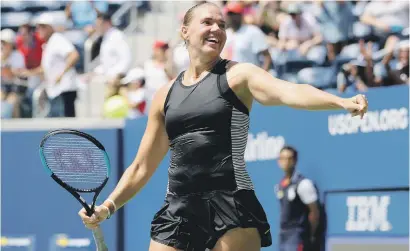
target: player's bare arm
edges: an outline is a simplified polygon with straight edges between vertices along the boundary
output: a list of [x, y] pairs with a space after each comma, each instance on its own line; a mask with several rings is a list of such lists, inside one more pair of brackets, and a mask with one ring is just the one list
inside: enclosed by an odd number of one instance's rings
[[[168, 151], [169, 145], [168, 137], [165, 130], [163, 111], [163, 107], [165, 99], [171, 85], [171, 83], [159, 89], [154, 98], [148, 117], [148, 123], [137, 154], [134, 160], [124, 173], [117, 186], [109, 197], [109, 199], [113, 201], [117, 210], [121, 207], [137, 193], [141, 190], [143, 186], [147, 183]], [[110, 201], [103, 203], [107, 206], [112, 206]]]
[[254, 99], [260, 103], [267, 106], [284, 105], [299, 109], [312, 110], [332, 110], [343, 109], [347, 110], [355, 116], [358, 115], [363, 116], [367, 111], [368, 104], [366, 98], [362, 95], [358, 95], [352, 98], [347, 99], [341, 98], [326, 92], [320, 90], [310, 85], [302, 84], [296, 84], [275, 78], [270, 74], [262, 69], [252, 64], [246, 63], [238, 63], [233, 65], [229, 71], [230, 78], [232, 79], [231, 83], [232, 87], [244, 103], [249, 104]]

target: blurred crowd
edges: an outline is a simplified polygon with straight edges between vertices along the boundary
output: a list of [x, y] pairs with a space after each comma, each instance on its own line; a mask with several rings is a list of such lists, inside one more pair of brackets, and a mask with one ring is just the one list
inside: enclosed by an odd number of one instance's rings
[[[104, 96], [98, 92], [88, 97], [102, 106], [100, 116], [112, 118], [138, 118], [146, 115], [152, 98], [156, 90], [167, 83], [189, 66], [189, 55], [177, 33], [167, 41], [156, 40], [152, 45], [152, 57], [135, 67], [135, 57], [121, 25], [114, 25], [112, 19], [114, 11], [106, 1], [74, 1], [66, 3], [63, 7], [65, 18], [70, 21], [70, 26], [60, 24], [51, 13], [44, 12], [20, 26], [15, 30], [3, 27], [1, 33], [2, 68], [1, 79], [2, 118], [37, 117], [76, 117], [75, 104], [78, 90], [87, 86], [98, 86], [103, 89]], [[370, 88], [404, 84], [409, 84], [409, 1], [382, 1], [333, 1], [311, 0], [307, 1], [212, 1], [220, 5], [227, 20], [227, 41], [221, 57], [241, 62], [248, 62], [258, 65], [276, 77], [292, 82], [310, 84], [335, 94], [366, 91]], [[74, 41], [74, 31], [80, 31], [87, 37], [97, 34], [102, 37], [93, 49], [99, 57], [99, 65], [85, 73], [82, 65], [84, 40]], [[139, 13], [151, 12], [150, 1], [137, 1]], [[184, 13], [180, 13], [180, 23]]]

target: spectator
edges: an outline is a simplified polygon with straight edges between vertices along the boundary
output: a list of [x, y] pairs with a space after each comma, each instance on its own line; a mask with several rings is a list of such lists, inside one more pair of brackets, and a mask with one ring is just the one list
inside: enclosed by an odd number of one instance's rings
[[10, 29], [3, 29], [0, 34], [1, 40], [1, 90], [2, 112], [2, 118], [20, 118], [20, 108], [21, 98], [24, 94], [26, 90], [23, 80], [19, 78], [20, 74], [25, 68], [23, 55], [18, 51], [14, 49], [16, 36], [15, 32]]
[[106, 13], [108, 10], [108, 3], [105, 1], [98, 1], [90, 0], [88, 1], [73, 1], [69, 2], [66, 6], [65, 11], [67, 18], [71, 20], [75, 29], [82, 29], [89, 34], [93, 33], [94, 29], [93, 25], [95, 24], [96, 19], [99, 14]]
[[148, 60], [144, 63], [145, 87], [146, 95], [148, 110], [152, 99], [156, 91], [161, 87], [169, 82], [172, 78], [171, 72], [168, 68], [168, 64], [167, 51], [169, 47], [167, 43], [163, 41], [157, 40], [153, 45], [153, 52], [152, 59]]
[[16, 46], [19, 51], [23, 54], [25, 62], [26, 69], [32, 69], [38, 67], [41, 63], [42, 51], [42, 47], [44, 42], [39, 36], [38, 32], [35, 32], [32, 27], [28, 24], [24, 24], [19, 27], [19, 32], [16, 38]]
[[376, 35], [382, 40], [382, 45], [386, 44], [386, 46], [390, 46], [386, 42], [387, 38], [391, 36], [400, 36], [401, 31], [409, 25], [409, 1], [402, 1], [386, 0], [384, 1], [373, 1], [367, 4], [363, 14], [360, 19], [365, 24], [372, 26], [375, 30]]
[[[42, 54], [44, 41], [40, 38], [38, 32], [35, 32], [33, 28], [28, 24], [24, 24], [19, 27], [19, 31], [18, 35], [16, 39], [16, 46], [19, 51], [24, 57], [25, 64], [25, 68], [29, 70], [37, 68], [41, 65]], [[32, 76], [28, 78], [28, 96], [30, 97], [35, 88], [42, 82], [40, 76]]]
[[244, 0], [239, 2], [243, 5], [243, 22], [246, 24], [258, 25], [258, 14], [259, 10], [258, 1], [250, 0]]
[[100, 64], [95, 68], [94, 73], [104, 76], [110, 79], [116, 78], [120, 74], [126, 74], [130, 68], [132, 63], [132, 59], [131, 57], [132, 53], [130, 48], [126, 40], [125, 34], [121, 31], [113, 26], [111, 20], [111, 16], [104, 14], [98, 14], [96, 22], [96, 31], [102, 35], [103, 35], [103, 39], [100, 50]]
[[27, 75], [29, 76], [43, 74], [45, 79], [46, 92], [50, 102], [50, 110], [49, 117], [75, 117], [75, 102], [77, 95], [76, 88], [76, 72], [74, 67], [79, 58], [79, 54], [72, 43], [60, 33], [56, 32], [54, 28], [55, 21], [53, 17], [47, 13], [44, 13], [40, 15], [36, 21], [37, 29], [40, 39], [44, 40], [45, 44], [43, 49], [41, 66], [31, 70], [28, 70]]
[[280, 24], [287, 15], [281, 11], [280, 5], [280, 1], [262, 1], [261, 4], [261, 8], [259, 16], [258, 24], [262, 31], [267, 35], [268, 42], [271, 47], [276, 47]]
[[280, 151], [278, 163], [285, 175], [280, 184], [276, 185], [275, 190], [277, 196], [280, 201], [280, 224], [279, 251], [295, 251], [297, 250], [312, 251], [320, 250], [318, 248], [314, 248], [320, 240], [319, 237], [318, 227], [320, 223], [320, 212], [318, 191], [312, 181], [296, 171], [298, 152], [293, 147], [287, 146]]
[[394, 57], [394, 47], [388, 49], [388, 51], [381, 63], [385, 70], [381, 70], [381, 74], [378, 74], [379, 80], [383, 86], [387, 86], [405, 84], [409, 84], [409, 46], [408, 41], [404, 41], [400, 43], [399, 48], [397, 61], [395, 63], [391, 61]]
[[308, 52], [313, 46], [318, 45], [322, 43], [322, 36], [316, 23], [314, 22], [302, 13], [301, 5], [292, 3], [288, 5], [288, 9], [287, 10], [290, 17], [286, 18], [281, 24], [279, 30], [279, 40], [278, 47], [280, 50], [291, 51], [297, 51], [300, 56], [306, 56]]
[[145, 82], [143, 69], [139, 68], [135, 68], [130, 70], [126, 77], [121, 80], [121, 84], [125, 87], [124, 91], [119, 92], [127, 98], [129, 105], [129, 109], [128, 118], [132, 119], [136, 119], [141, 117], [145, 115], [146, 111], [145, 90], [144, 86]]
[[266, 38], [262, 31], [258, 27], [253, 25], [243, 24], [243, 13], [244, 9], [240, 3], [233, 2], [227, 4], [226, 7], [227, 19], [231, 27], [226, 32], [227, 36], [227, 40], [223, 54], [224, 58], [240, 62], [248, 62], [260, 66], [260, 56], [262, 56], [262, 68], [267, 71], [271, 68], [272, 60]]
[[359, 41], [361, 55], [358, 59], [351, 62], [343, 65], [341, 72], [338, 73], [337, 80], [337, 85], [339, 92], [352, 91], [357, 91], [364, 92], [368, 90], [368, 87], [375, 87], [375, 80], [373, 72], [372, 48], [373, 46], [372, 42], [368, 42], [366, 46], [363, 40]]
[[344, 45], [348, 43], [352, 33], [353, 25], [355, 18], [353, 14], [353, 6], [351, 2], [343, 0], [334, 1], [330, 1], [316, 0], [316, 11], [315, 15], [320, 27], [321, 32], [327, 45], [328, 53], [328, 57], [329, 61], [333, 61], [336, 57], [341, 51]]

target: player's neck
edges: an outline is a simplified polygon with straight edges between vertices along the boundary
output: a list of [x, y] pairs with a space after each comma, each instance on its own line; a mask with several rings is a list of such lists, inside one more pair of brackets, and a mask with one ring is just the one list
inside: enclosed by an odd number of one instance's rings
[[193, 61], [191, 58], [190, 66], [188, 70], [188, 74], [190, 78], [195, 79], [196, 79], [200, 78], [203, 73], [206, 72], [210, 71], [216, 64], [220, 59], [219, 57], [215, 58], [215, 59], [203, 62], [199, 57], [197, 60], [193, 59]]

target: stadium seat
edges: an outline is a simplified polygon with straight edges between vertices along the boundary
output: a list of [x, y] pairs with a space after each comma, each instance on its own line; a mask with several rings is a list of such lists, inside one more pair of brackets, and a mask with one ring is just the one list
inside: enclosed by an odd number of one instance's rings
[[59, 26], [70, 27], [70, 25], [72, 25], [71, 21], [67, 19], [66, 15], [64, 11], [48, 11], [44, 12], [39, 12], [34, 15], [34, 19], [35, 19], [39, 16], [44, 13], [47, 13], [53, 16], [55, 24]]
[[43, 3], [48, 2], [46, 1], [28, 1], [24, 3], [24, 8], [23, 10], [34, 14], [39, 12], [43, 12], [51, 10]]
[[317, 45], [319, 46], [314, 46], [314, 47], [310, 49], [306, 56], [307, 59], [314, 62], [316, 64], [314, 65], [320, 66], [324, 64], [326, 60], [327, 52], [327, 50], [325, 46], [323, 45]]
[[87, 38], [87, 33], [82, 30], [68, 30], [64, 32], [63, 31], [63, 35], [69, 39], [72, 43], [76, 45], [83, 46]]
[[1, 23], [2, 29], [5, 28], [10, 28], [14, 30], [17, 30], [19, 26], [30, 22], [31, 20], [32, 14], [28, 12], [12, 12], [8, 13], [2, 13], [1, 18]]
[[14, 1], [8, 0], [4, 1], [5, 0], [1, 1], [1, 10], [2, 16], [4, 13], [11, 12], [18, 12], [23, 10], [24, 6], [24, 2], [22, 1]]
[[371, 36], [372, 34], [372, 29], [370, 26], [366, 25], [359, 21], [358, 21], [353, 24], [353, 36], [357, 39], [365, 39]]
[[286, 74], [282, 75], [281, 79], [287, 81], [294, 83], [298, 83], [299, 82], [297, 74], [289, 73], [284, 73]]
[[297, 74], [298, 83], [305, 84], [309, 84], [317, 88], [322, 89], [328, 88], [331, 87], [331, 81], [329, 81], [332, 70], [330, 67], [311, 67], [303, 69]]
[[313, 61], [309, 60], [304, 57], [300, 56], [298, 52], [296, 51], [288, 51], [286, 52], [282, 52], [277, 55], [276, 60], [275, 62], [274, 60], [275, 70], [277, 71], [279, 79], [280, 78], [282, 78], [283, 74], [290, 73], [296, 73], [302, 69], [307, 67], [311, 67], [315, 64]]
[[360, 17], [363, 13], [365, 9], [367, 4], [370, 1], [364, 0], [365, 1], [361, 0], [363, 1], [357, 1], [355, 5], [354, 6], [353, 10], [353, 14], [358, 17]]
[[[337, 57], [337, 58], [341, 63], [343, 61], [344, 63], [354, 59], [361, 59], [362, 57], [361, 53], [360, 52], [360, 48], [359, 43], [355, 43], [353, 44], [352, 44], [345, 46]], [[373, 43], [373, 47], [372, 49], [374, 54], [379, 48], [379, 46], [377, 43]]]
[[339, 97], [340, 93], [336, 88], [330, 88], [323, 90], [329, 93], [334, 95], [338, 95]]
[[340, 58], [346, 58], [351, 60], [357, 58], [360, 54], [360, 48], [358, 43], [353, 43], [355, 44], [351, 44], [344, 47], [338, 56]]

